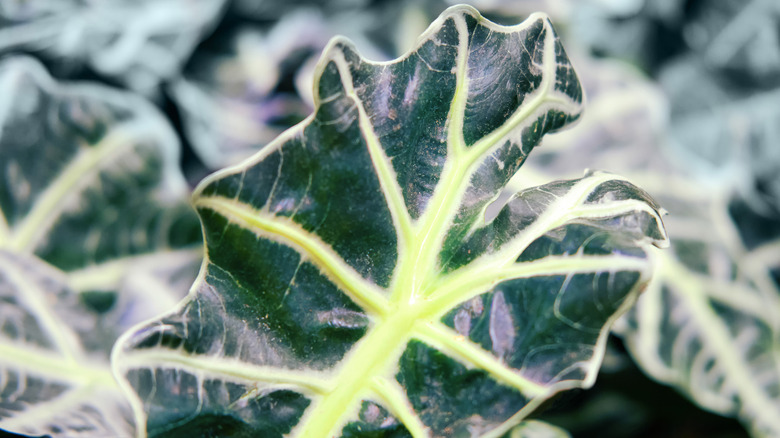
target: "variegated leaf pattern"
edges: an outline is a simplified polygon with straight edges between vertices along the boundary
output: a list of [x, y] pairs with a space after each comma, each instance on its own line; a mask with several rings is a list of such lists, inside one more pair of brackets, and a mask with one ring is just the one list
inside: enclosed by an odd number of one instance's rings
[[617, 176], [592, 171], [579, 179], [552, 182], [516, 193], [493, 220], [485, 221], [485, 211], [545, 133], [554, 131], [579, 117], [582, 98], [579, 82], [548, 19], [536, 14], [517, 26], [502, 27], [485, 20], [471, 7], [448, 8], [422, 36], [416, 49], [396, 61], [381, 63], [366, 61], [343, 39], [332, 41], [316, 69], [314, 114], [243, 164], [220, 172], [203, 182], [193, 198], [205, 231], [207, 259], [188, 299], [175, 312], [125, 335], [115, 351], [114, 364], [131, 392], [138, 429], [154, 436], [187, 436], [191, 433], [315, 437], [348, 436], [502, 436], [557, 390], [593, 384], [609, 326], [634, 300], [651, 273], [644, 248], [667, 242], [656, 204], [641, 190]]
[[96, 312], [90, 302], [69, 288], [64, 274], [36, 258], [0, 250], [0, 427], [6, 430], [27, 434], [75, 437], [131, 436], [134, 430], [130, 408], [112, 375], [108, 353], [116, 338], [117, 323], [123, 316], [118, 305], [114, 310], [103, 313]]
[[[9, 58], [0, 63], [0, 217], [0, 250], [4, 251], [6, 289], [0, 307], [0, 411], [0, 428], [62, 436], [104, 436], [133, 434], [132, 429], [108, 427], [123, 419], [67, 409], [71, 405], [97, 406], [101, 397], [122, 401], [118, 385], [108, 385], [111, 376], [109, 354], [116, 338], [131, 326], [173, 308], [196, 276], [202, 253], [196, 216], [186, 202], [187, 188], [178, 167], [178, 142], [170, 127], [150, 104], [130, 94], [91, 84], [58, 84], [36, 62], [28, 58]], [[28, 274], [12, 267], [20, 262]], [[61, 306], [79, 307], [71, 312]], [[40, 275], [32, 273], [40, 267]]]
[[724, 415], [738, 416], [753, 436], [771, 437], [780, 435], [780, 301], [777, 279], [780, 272], [780, 242], [775, 238], [752, 248], [743, 243], [728, 207], [736, 187], [723, 177], [716, 186], [691, 177], [691, 161], [680, 163], [674, 158], [679, 150], [666, 146], [668, 104], [658, 89], [634, 72], [618, 64], [592, 61], [579, 63], [581, 76], [589, 97], [589, 110], [578, 127], [549, 139], [523, 169], [526, 183], [543, 181], [550, 176], [575, 172], [576, 166], [569, 158], [576, 151], [587, 151], [594, 166], [608, 167], [628, 177], [652, 194], [670, 213], [664, 221], [669, 233], [671, 249], [657, 254], [653, 279], [634, 307], [616, 325], [616, 330], [624, 339], [630, 352], [643, 370], [656, 380], [672, 385], [693, 399], [699, 406]]
[[145, 265], [159, 269], [168, 264], [174, 269], [198, 259], [199, 232], [195, 218], [186, 202], [187, 186], [178, 168], [178, 142], [171, 128], [151, 105], [138, 97], [93, 84], [57, 84], [37, 62], [29, 58], [9, 58], [0, 65], [0, 91], [4, 97], [0, 111], [0, 247], [17, 253], [34, 254], [68, 273], [74, 287], [81, 291], [95, 290], [108, 291], [117, 289], [128, 267]]
[[690, 396], [701, 407], [723, 414], [739, 417], [754, 437], [774, 437], [780, 434], [780, 343], [780, 289], [770, 274], [780, 269], [780, 241], [768, 242], [752, 251], [747, 251], [740, 241], [724, 199], [711, 199], [711, 192], [691, 190], [691, 186], [675, 185], [666, 186], [674, 193], [665, 193], [660, 187], [655, 191], [672, 212], [668, 225], [673, 250], [658, 259], [658, 266], [646, 293], [619, 326], [631, 353], [644, 370], [659, 381], [671, 384]]

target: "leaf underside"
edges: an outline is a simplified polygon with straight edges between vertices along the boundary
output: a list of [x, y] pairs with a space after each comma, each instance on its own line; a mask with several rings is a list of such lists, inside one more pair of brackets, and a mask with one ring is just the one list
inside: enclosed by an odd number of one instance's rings
[[582, 99], [579, 82], [549, 21], [539, 14], [514, 27], [493, 25], [467, 6], [447, 10], [423, 35], [416, 50], [389, 64], [366, 61], [345, 40], [333, 40], [316, 69], [314, 114], [246, 162], [206, 179], [194, 196], [206, 239], [207, 260], [189, 297], [172, 314], [127, 334], [116, 351], [115, 364], [132, 390], [136, 420], [152, 435], [219, 434], [223, 426], [236, 436], [443, 436], [503, 434], [544, 400], [561, 389], [593, 384], [609, 324], [633, 302], [650, 272], [644, 246], [666, 242], [656, 204], [642, 191], [614, 174], [590, 173], [579, 179], [555, 182], [517, 192], [492, 221], [485, 222], [485, 211], [542, 137], [578, 118]]

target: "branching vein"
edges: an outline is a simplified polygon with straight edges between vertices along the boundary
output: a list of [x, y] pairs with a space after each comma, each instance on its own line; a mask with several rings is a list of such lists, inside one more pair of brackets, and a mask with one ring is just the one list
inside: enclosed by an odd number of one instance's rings
[[347, 295], [370, 312], [381, 315], [386, 313], [390, 306], [379, 287], [362, 278], [354, 269], [346, 264], [338, 254], [318, 237], [306, 231], [299, 225], [293, 222], [277, 216], [271, 217], [247, 205], [232, 199], [215, 196], [198, 198], [195, 202], [196, 207], [208, 208], [222, 215], [232, 223], [242, 228], [272, 237], [280, 237], [286, 244], [291, 244], [304, 252], [340, 286]]
[[549, 391], [545, 386], [525, 378], [520, 375], [519, 371], [511, 368], [476, 344], [439, 322], [429, 322], [415, 326], [414, 336], [422, 341], [455, 358], [462, 362], [475, 366], [487, 372], [503, 383], [516, 389], [529, 399], [547, 395]]

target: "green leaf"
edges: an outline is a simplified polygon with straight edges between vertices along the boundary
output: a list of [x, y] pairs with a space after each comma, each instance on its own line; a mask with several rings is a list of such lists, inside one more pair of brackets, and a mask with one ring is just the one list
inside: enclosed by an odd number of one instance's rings
[[35, 258], [0, 250], [0, 428], [27, 434], [49, 434], [53, 436], [86, 437], [129, 436], [134, 430], [130, 408], [112, 374], [108, 353], [128, 308], [118, 305], [105, 312], [96, 312], [83, 296], [68, 288], [65, 274]]
[[243, 164], [212, 176], [199, 187], [194, 198], [206, 235], [207, 259], [191, 294], [174, 313], [125, 335], [115, 350], [114, 365], [126, 378], [139, 428], [155, 436], [185, 435], [228, 425], [239, 434], [262, 436], [502, 436], [557, 390], [592, 385], [603, 354], [608, 327], [634, 300], [651, 273], [644, 247], [666, 243], [657, 206], [644, 192], [615, 175], [589, 172], [581, 179], [553, 182], [516, 193], [492, 221], [485, 221], [485, 211], [545, 133], [559, 129], [579, 117], [582, 98], [578, 80], [547, 18], [535, 14], [519, 26], [505, 27], [488, 22], [469, 6], [448, 9], [422, 36], [417, 49], [391, 63], [374, 63], [361, 58], [347, 41], [336, 39], [329, 46], [316, 69], [314, 114]]
[[202, 252], [195, 214], [186, 203], [187, 187], [178, 168], [178, 143], [170, 127], [150, 104], [130, 94], [91, 84], [60, 84], [53, 81], [38, 63], [28, 58], [9, 58], [0, 63], [0, 205], [0, 269], [3, 273], [0, 306], [0, 428], [27, 433], [44, 433], [56, 436], [126, 436], [133, 433], [131, 412], [111, 374], [109, 355], [116, 338], [131, 326], [173, 308], [195, 276]]
[[76, 0], [31, 0], [20, 3], [3, 0], [0, 10], [0, 53], [5, 54], [21, 51], [44, 52], [49, 59], [66, 60], [66, 70], [73, 71], [74, 65], [87, 64], [94, 70], [125, 82], [132, 88], [147, 91], [159, 85], [161, 81], [175, 76], [200, 40], [211, 28], [225, 6], [225, 0], [155, 0], [123, 1], [107, 3]]

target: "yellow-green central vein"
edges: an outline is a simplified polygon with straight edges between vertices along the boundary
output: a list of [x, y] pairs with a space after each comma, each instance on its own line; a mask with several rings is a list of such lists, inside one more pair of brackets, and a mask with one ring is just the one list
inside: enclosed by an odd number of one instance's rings
[[[469, 175], [475, 171], [475, 165], [490, 148], [550, 100], [547, 89], [554, 84], [554, 45], [550, 33], [546, 42], [544, 60], [547, 73], [541, 90], [502, 127], [470, 149], [466, 149], [463, 137], [463, 119], [467, 97], [468, 82], [467, 71], [468, 32], [463, 19], [455, 19], [461, 38], [457, 63], [456, 88], [451, 106], [448, 128], [448, 150], [450, 158], [442, 173], [439, 184], [424, 213], [416, 224], [411, 222], [396, 181], [388, 181], [393, 175], [382, 149], [361, 106], [357, 105], [362, 129], [384, 193], [399, 231], [399, 247], [405, 248], [405, 257], [399, 257], [399, 265], [390, 292], [390, 300], [394, 308], [393, 312], [376, 319], [364, 337], [348, 355], [338, 376], [334, 391], [321, 398], [315, 406], [307, 411], [296, 432], [303, 436], [335, 436], [345, 420], [345, 414], [356, 411], [361, 397], [368, 397], [387, 388], [376, 383], [379, 376], [388, 376], [400, 357], [408, 341], [415, 336], [434, 342], [462, 361], [475, 363], [504, 382], [522, 391], [529, 398], [544, 396], [546, 390], [500, 364], [488, 353], [476, 347], [456, 345], [438, 326], [415, 329], [415, 323], [441, 317], [442, 307], [425, 305], [425, 300], [420, 301], [422, 285], [428, 284], [430, 275], [441, 275], [436, 268], [438, 252], [443, 242], [452, 219], [459, 209], [462, 197], [470, 182]], [[343, 57], [335, 57], [335, 62], [343, 79], [351, 82]], [[425, 436], [419, 424], [404, 422], [415, 437]], [[400, 418], [404, 412], [395, 397], [391, 408]], [[345, 88], [357, 102], [350, 82]], [[447, 297], [454, 302], [457, 298], [455, 292]]]
[[[468, 86], [467, 65], [469, 46], [469, 34], [464, 17], [453, 14], [439, 19], [453, 19], [459, 35], [455, 92], [451, 102], [447, 128], [448, 158], [435, 190], [422, 215], [416, 222], [411, 219], [391, 163], [354, 88], [347, 62], [339, 52], [332, 53], [330, 59], [339, 70], [346, 95], [355, 101], [360, 126], [383, 194], [397, 231], [399, 260], [388, 295], [377, 286], [363, 278], [340, 258], [330, 246], [292, 221], [270, 215], [233, 199], [210, 197], [195, 199], [196, 207], [214, 210], [238, 226], [297, 248], [323, 270], [349, 297], [372, 314], [369, 328], [364, 336], [346, 356], [332, 385], [320, 388], [294, 432], [304, 437], [328, 437], [336, 435], [350, 415], [356, 412], [362, 399], [378, 397], [416, 438], [428, 433], [394, 376], [398, 361], [411, 338], [417, 338], [438, 348], [464, 363], [470, 363], [486, 371], [505, 384], [517, 389], [529, 398], [545, 398], [549, 389], [527, 379], [478, 346], [463, 341], [450, 329], [439, 322], [441, 314], [475, 293], [484, 293], [497, 281], [565, 270], [572, 266], [572, 260], [550, 259], [513, 268], [483, 270], [471, 280], [438, 271], [438, 254], [453, 220], [463, 202], [463, 198], [481, 159], [514, 129], [545, 108], [545, 103], [553, 106], [564, 102], [551, 91], [555, 81], [554, 43], [552, 31], [548, 28], [543, 57], [544, 76], [541, 87], [500, 127], [470, 148], [466, 147], [463, 132]], [[283, 373], [275, 379], [281, 384], [307, 386], [296, 373]], [[423, 286], [432, 284], [442, 287], [442, 292], [431, 297], [422, 295]], [[217, 366], [213, 371], [218, 373], [231, 371]], [[597, 268], [603, 268], [606, 259], [601, 257]], [[199, 365], [200, 358], [193, 358], [192, 366]], [[160, 363], [176, 360], [158, 357]], [[138, 367], [149, 361], [141, 358]]]

